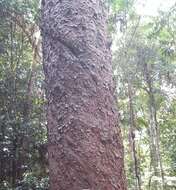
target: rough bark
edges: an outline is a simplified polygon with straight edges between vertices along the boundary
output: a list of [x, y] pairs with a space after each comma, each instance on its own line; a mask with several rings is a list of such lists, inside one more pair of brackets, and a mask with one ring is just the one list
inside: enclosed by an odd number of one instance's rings
[[111, 56], [107, 40], [105, 11], [100, 0], [48, 0], [42, 2], [42, 22], [41, 26], [43, 39], [43, 47], [44, 69], [46, 80], [46, 85], [48, 104], [47, 113], [49, 146], [48, 147], [49, 156], [50, 186], [50, 190], [81, 190], [85, 189], [94, 190], [125, 190], [126, 186], [124, 174], [123, 157], [123, 150], [121, 136], [117, 118], [117, 112], [115, 103], [114, 88], [112, 77], [111, 60]]

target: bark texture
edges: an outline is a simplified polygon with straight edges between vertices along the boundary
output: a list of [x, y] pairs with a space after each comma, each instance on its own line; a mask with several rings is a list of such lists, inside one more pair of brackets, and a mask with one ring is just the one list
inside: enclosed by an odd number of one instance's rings
[[41, 26], [43, 39], [43, 47], [44, 69], [46, 80], [48, 107], [47, 113], [49, 146], [48, 145], [49, 158], [50, 180], [50, 190], [57, 190], [126, 190], [123, 161], [123, 150], [120, 131], [118, 126], [117, 113], [114, 92], [114, 86], [112, 78], [111, 57], [110, 51], [108, 45], [106, 29], [106, 17], [101, 0], [46, 0], [42, 2], [42, 22]]

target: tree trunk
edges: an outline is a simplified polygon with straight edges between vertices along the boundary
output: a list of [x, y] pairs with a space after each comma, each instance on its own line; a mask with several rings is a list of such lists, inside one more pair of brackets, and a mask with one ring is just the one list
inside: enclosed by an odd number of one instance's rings
[[112, 78], [111, 57], [110, 51], [108, 46], [106, 28], [106, 20], [103, 5], [100, 0], [48, 0], [42, 2], [42, 21], [41, 25], [43, 40], [43, 47], [44, 69], [46, 81], [46, 91], [48, 102], [47, 114], [48, 128], [48, 137], [49, 141], [48, 145], [50, 178], [50, 190], [81, 190], [85, 189], [96, 190], [126, 190], [123, 160], [123, 149], [120, 131], [117, 120], [117, 113], [114, 92], [114, 86]]
[[[162, 163], [162, 160], [160, 150], [160, 135], [159, 128], [157, 120], [157, 116], [156, 103], [154, 95], [153, 83], [152, 81], [151, 70], [150, 65], [145, 65], [145, 74], [146, 82], [148, 87], [148, 91], [147, 91], [149, 98], [148, 104], [149, 110], [149, 121], [150, 125], [149, 132], [150, 142], [151, 160], [154, 170], [154, 175], [156, 176], [160, 176], [162, 181], [162, 186], [161, 186], [163, 190], [165, 189], [164, 174]], [[157, 184], [156, 182], [155, 185], [154, 189], [158, 189]], [[160, 186], [159, 184], [158, 186]]]
[[136, 124], [134, 111], [133, 102], [133, 92], [130, 82], [129, 78], [128, 80], [128, 90], [129, 106], [130, 120], [129, 139], [130, 146], [131, 150], [132, 159], [133, 163], [133, 175], [135, 179], [135, 190], [141, 190], [141, 181], [140, 170], [140, 166], [138, 162], [137, 152], [135, 138], [135, 134]]

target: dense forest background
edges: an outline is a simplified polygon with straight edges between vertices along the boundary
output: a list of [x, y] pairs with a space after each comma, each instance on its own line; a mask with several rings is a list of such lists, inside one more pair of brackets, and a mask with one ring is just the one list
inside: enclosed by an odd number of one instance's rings
[[[117, 104], [119, 111], [119, 119], [123, 136], [125, 151], [125, 164], [129, 190], [139, 190], [158, 189], [169, 190], [176, 189], [176, 73], [176, 2], [172, 1], [172, 6], [168, 9], [164, 11], [160, 10], [155, 16], [144, 16], [138, 13], [135, 0], [106, 0], [105, 4], [109, 14], [109, 35], [112, 40], [111, 49], [112, 47], [114, 79], [116, 83]], [[45, 113], [46, 106], [44, 77], [42, 67], [42, 62], [40, 28], [40, 1], [36, 0], [0, 0], [0, 114], [0, 190], [7, 190], [13, 189], [18, 190], [44, 190], [48, 189], [48, 185], [47, 138], [46, 116]]]

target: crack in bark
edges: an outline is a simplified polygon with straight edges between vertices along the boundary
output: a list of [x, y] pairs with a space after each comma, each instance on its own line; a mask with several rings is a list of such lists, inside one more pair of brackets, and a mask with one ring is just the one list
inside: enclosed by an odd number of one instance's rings
[[58, 41], [72, 53], [72, 55], [74, 55], [77, 59], [80, 53], [81, 53], [77, 48], [73, 47], [71, 46], [73, 45], [71, 45], [64, 40], [60, 39], [62, 38], [57, 38]]
[[[72, 43], [67, 42], [68, 40], [67, 41], [65, 35], [62, 40], [62, 35], [60, 35], [56, 36], [56, 37], [51, 34], [49, 33], [51, 32], [45, 31], [44, 31], [42, 26], [41, 25], [41, 30], [43, 34], [43, 36], [46, 35], [44, 36], [49, 36], [52, 40], [53, 41], [58, 42], [64, 46], [68, 51], [69, 49], [69, 53], [70, 51], [73, 56], [74, 54], [74, 57], [78, 58], [78, 56], [82, 53], [84, 52], [80, 50], [79, 49], [78, 47], [74, 47], [76, 46]], [[53, 31], [52, 33], [54, 33]]]

